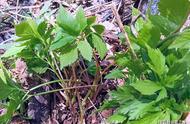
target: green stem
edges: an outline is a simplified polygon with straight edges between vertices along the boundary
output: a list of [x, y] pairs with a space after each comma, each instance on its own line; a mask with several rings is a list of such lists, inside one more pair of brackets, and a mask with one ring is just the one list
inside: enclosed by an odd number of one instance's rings
[[57, 89], [49, 91], [39, 93], [31, 95], [28, 95], [29, 97], [42, 95], [51, 93], [65, 90], [78, 89], [82, 88], [86, 88], [97, 87], [97, 85], [87, 85], [85, 86], [70, 87], [66, 88]]
[[30, 91], [32, 91], [41, 87], [47, 85], [57, 82], [60, 82], [62, 80], [53, 80], [55, 81], [51, 81], [49, 82], [43, 83], [34, 87], [29, 90]]
[[47, 82], [36, 86], [32, 88], [26, 92], [22, 99], [23, 100], [27, 97], [30, 92], [43, 86], [51, 84], [56, 82], [60, 82], [60, 80], [56, 80], [48, 82]]
[[80, 113], [80, 123], [83, 124], [84, 114], [86, 112], [83, 111], [84, 109], [82, 102], [81, 103], [79, 92], [77, 90], [77, 96], [79, 105]]
[[52, 58], [54, 63], [59, 75], [62, 80], [64, 79], [59, 68], [58, 64], [57, 63], [54, 55], [53, 52], [50, 52], [50, 54]]
[[[50, 51], [50, 54], [52, 59], [55, 66], [51, 66], [53, 67], [53, 69], [60, 80], [63, 80], [61, 81], [64, 83], [60, 84], [62, 87], [66, 87], [66, 86], [64, 82], [64, 79], [61, 72], [57, 63], [54, 55], [52, 51]], [[64, 94], [61, 94], [65, 97], [66, 103], [69, 103], [70, 100], [68, 95], [66, 91]], [[58, 71], [58, 72], [57, 73], [57, 71]]]
[[65, 90], [64, 88], [60, 88], [62, 89], [57, 89], [48, 91], [35, 94], [31, 95], [29, 95], [30, 97], [43, 95], [51, 93]]
[[[97, 58], [95, 54], [94, 53], [94, 58], [96, 62], [96, 68], [97, 68], [95, 77], [92, 85], [97, 85], [101, 77], [100, 70], [99, 66], [100, 68], [100, 66]], [[83, 106], [84, 105], [87, 99], [91, 94], [91, 93], [95, 91], [97, 87], [94, 88], [89, 90], [88, 91], [82, 102]]]

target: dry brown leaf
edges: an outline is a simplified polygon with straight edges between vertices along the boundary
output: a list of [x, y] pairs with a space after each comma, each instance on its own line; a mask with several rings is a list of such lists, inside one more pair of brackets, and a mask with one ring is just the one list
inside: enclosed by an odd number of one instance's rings
[[15, 63], [15, 69], [12, 69], [12, 73], [13, 77], [20, 81], [20, 82], [22, 85], [23, 86], [28, 86], [27, 81], [28, 76], [27, 67], [26, 63], [22, 60], [21, 59], [17, 59]]
[[126, 82], [122, 79], [117, 79], [118, 85], [119, 86], [123, 86], [125, 83]]
[[94, 114], [91, 116], [91, 123], [94, 124], [98, 124], [97, 116]]
[[113, 111], [113, 109], [109, 109], [107, 110], [103, 110], [101, 113], [101, 115], [105, 118], [107, 118], [112, 115]]

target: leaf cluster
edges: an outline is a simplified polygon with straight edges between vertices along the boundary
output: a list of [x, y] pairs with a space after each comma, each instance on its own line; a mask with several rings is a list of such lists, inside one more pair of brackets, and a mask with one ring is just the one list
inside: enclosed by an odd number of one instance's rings
[[96, 49], [99, 54], [101, 59], [103, 59], [107, 51], [106, 46], [101, 36], [105, 28], [101, 25], [95, 24], [96, 18], [97, 17], [93, 16], [86, 19], [85, 14], [82, 8], [79, 8], [75, 16], [73, 15], [62, 7], [60, 7], [57, 16], [56, 20], [56, 24], [53, 25], [48, 23], [47, 20], [41, 20], [37, 22], [31, 19], [29, 19], [15, 26], [17, 39], [15, 44], [9, 49], [6, 52], [2, 57], [4, 58], [13, 57], [20, 57], [24, 59], [28, 62], [29, 68], [30, 69], [38, 73], [44, 73], [52, 61], [52, 57], [50, 57], [52, 53], [55, 58], [60, 64], [60, 69], [70, 65], [77, 61], [80, 54], [86, 61], [91, 61], [93, 56], [93, 49]]
[[[70, 69], [70, 65], [71, 66], [77, 63], [77, 61], [84, 59], [86, 64], [92, 62], [96, 61], [92, 58], [98, 53], [101, 60], [105, 57], [107, 50], [106, 45], [101, 35], [104, 31], [104, 27], [101, 25], [95, 23], [97, 17], [94, 16], [86, 18], [84, 11], [80, 6], [75, 15], [67, 11], [61, 6], [57, 13], [56, 22], [53, 24], [42, 18], [34, 20], [32, 19], [28, 19], [15, 26], [16, 33], [17, 39], [12, 45], [1, 57], [4, 61], [12, 59], [20, 58], [26, 62], [28, 69], [29, 73], [39, 74], [43, 74], [48, 71], [52, 72], [53, 81], [47, 82], [34, 87], [24, 92], [25, 96], [27, 99], [35, 95], [30, 94], [31, 91], [43, 86], [46, 85], [57, 82], [65, 83], [63, 78], [67, 77], [62, 73], [66, 67]], [[12, 86], [5, 82], [0, 80], [0, 99], [10, 98], [10, 104], [13, 108], [5, 114], [7, 121], [17, 109], [18, 105], [26, 100], [21, 98], [18, 94]], [[64, 89], [66, 85], [64, 83], [62, 87]], [[11, 99], [14, 103], [15, 102], [13, 107], [11, 101]], [[58, 90], [54, 90], [48, 92], [53, 92]], [[0, 119], [3, 118], [5, 117], [0, 117]]]
[[[189, 111], [188, 102], [190, 95], [189, 91], [190, 85], [190, 64], [189, 60], [190, 56], [189, 38], [190, 34], [188, 29], [180, 30], [187, 17], [190, 10], [190, 2], [187, 0], [160, 0], [159, 5], [159, 15], [155, 15], [147, 14], [147, 17], [146, 21], [142, 23], [142, 20], [136, 22], [136, 25], [142, 25], [138, 30], [139, 33], [137, 37], [133, 36], [129, 29], [127, 30], [132, 43], [135, 48], [138, 57], [135, 61], [128, 53], [117, 53], [115, 56], [115, 60], [118, 66], [117, 72], [116, 70], [107, 75], [107, 78], [111, 79], [119, 78], [123, 78], [126, 82], [124, 86], [118, 87], [116, 91], [110, 92], [110, 99], [103, 104], [102, 109], [112, 108], [112, 107], [116, 108], [116, 113], [107, 119], [112, 123], [143, 124], [156, 124], [162, 121], [166, 120], [170, 121], [175, 120], [179, 120], [184, 112]], [[122, 69], [128, 69], [128, 76], [123, 77], [125, 74]]]
[[[2, 61], [0, 61], [0, 107], [6, 111], [6, 114], [0, 116], [0, 123], [5, 124], [3, 123], [7, 123], [19, 106], [23, 104], [22, 97], [23, 99], [24, 94], [24, 90], [22, 90], [20, 86], [19, 87], [18, 82], [15, 82], [12, 78], [10, 73], [3, 65]], [[7, 102], [2, 102], [5, 101]]]

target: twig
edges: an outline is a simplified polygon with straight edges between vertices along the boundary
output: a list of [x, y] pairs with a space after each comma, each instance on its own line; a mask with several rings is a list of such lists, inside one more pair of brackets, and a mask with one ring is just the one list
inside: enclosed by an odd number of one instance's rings
[[[4, 14], [10, 16], [15, 20], [17, 20], [16, 17], [7, 12], [3, 12], [4, 13], [6, 13]], [[0, 11], [2, 12], [1, 10]]]
[[[19, 16], [23, 18], [29, 18], [31, 17], [24, 16], [18, 13], [15, 13], [10, 11], [7, 13], [13, 14], [17, 16]], [[15, 16], [15, 18], [16, 18], [16, 17]], [[18, 23], [18, 20], [17, 21]]]
[[[34, 89], [39, 88], [43, 86], [48, 86], [53, 90], [53, 87], [50, 87], [52, 86], [47, 84], [54, 84], [54, 81], [50, 81], [49, 83], [46, 82], [48, 81], [42, 78], [38, 75], [36, 75], [38, 78], [44, 82], [46, 83], [43, 83], [35, 87], [37, 88]], [[61, 93], [60, 94], [56, 93], [55, 94], [59, 99], [60, 101], [64, 101], [62, 97], [64, 97], [60, 95]], [[63, 81], [67, 81], [67, 82], [71, 80], [65, 80]], [[60, 81], [61, 81], [61, 80], [60, 79]], [[46, 85], [44, 85], [44, 84], [45, 84]]]
[[107, 7], [97, 11], [93, 12], [89, 13], [91, 14], [86, 14], [86, 17], [95, 15], [95, 14], [103, 12], [112, 8], [109, 6], [107, 6]]
[[16, 19], [16, 25], [18, 22], [18, 17], [17, 16], [18, 12], [19, 0], [17, 0], [16, 3], [16, 15], [15, 13], [16, 17], [15, 16]]
[[[101, 77], [100, 70], [100, 68], [98, 67], [100, 67], [98, 59], [95, 54], [95, 52], [93, 56], [96, 62], [96, 66], [97, 70], [96, 68], [96, 73], [93, 83], [93, 85], [97, 85], [98, 87], [98, 83]], [[94, 88], [89, 89], [86, 95], [83, 100], [83, 105], [84, 105], [87, 99], [90, 95], [92, 95], [93, 92], [95, 92], [97, 87], [92, 87]]]
[[[123, 3], [124, 5], [123, 0], [121, 0], [117, 8], [117, 13], [122, 6]], [[115, 20], [115, 16], [112, 21], [112, 24]]]
[[75, 70], [75, 63], [74, 63], [71, 68], [72, 68], [73, 78], [74, 76], [74, 81], [78, 80], [77, 79], [76, 73]]
[[[22, 6], [18, 8], [20, 9], [29, 9], [40, 8], [43, 4], [42, 2], [42, 4], [34, 6]], [[12, 7], [10, 8], [3, 9], [1, 7], [0, 10], [1, 8], [3, 12], [4, 11], [16, 10], [17, 7]]]
[[68, 76], [66, 68], [63, 68], [63, 72], [65, 76], [66, 79], [69, 79], [69, 76]]
[[142, 3], [142, 0], [140, 0], [138, 5], [138, 9], [139, 11]]
[[15, 31], [13, 27], [12, 29], [4, 30], [6, 31], [1, 31], [0, 34], [4, 34], [10, 32]]
[[6, 40], [5, 40], [0, 43], [0, 45], [2, 45], [6, 43], [14, 40], [14, 38], [10, 38]]
[[[87, 69], [83, 60], [84, 59], [81, 59], [82, 65], [85, 71], [86, 76], [85, 74], [85, 76], [87, 79], [88, 84], [90, 84], [90, 79], [88, 74]], [[79, 63], [79, 65], [80, 65], [80, 64]]]
[[101, 75], [105, 74], [108, 69], [114, 65], [114, 63], [109, 64], [102, 72]]
[[[88, 96], [88, 99], [93, 107], [94, 107], [97, 112], [98, 110], [94, 104]], [[106, 121], [101, 114], [101, 113], [98, 112], [98, 113], [100, 117], [104, 122], [106, 124]]]
[[132, 57], [135, 59], [137, 59], [137, 56], [132, 47], [128, 36], [125, 30], [119, 15], [117, 11], [115, 6], [113, 4], [111, 7], [114, 14], [116, 18], [118, 25], [120, 29], [124, 34], [126, 39], [126, 42], [128, 46], [132, 53]]
[[100, 4], [95, 6], [89, 7], [85, 9], [85, 13], [87, 11], [91, 11], [95, 9], [97, 9], [104, 6], [108, 7], [109, 6], [113, 3], [111, 2], [106, 2], [108, 3]]

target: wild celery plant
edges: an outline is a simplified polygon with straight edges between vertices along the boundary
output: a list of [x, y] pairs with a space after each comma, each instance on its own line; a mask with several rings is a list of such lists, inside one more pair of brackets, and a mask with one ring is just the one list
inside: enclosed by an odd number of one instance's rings
[[38, 22], [38, 23], [31, 19], [29, 19], [15, 26], [16, 32], [16, 36], [18, 36], [17, 43], [10, 48], [6, 52], [2, 57], [6, 58], [13, 56], [24, 58], [28, 64], [29, 68], [30, 69], [38, 73], [44, 73], [49, 67], [55, 66], [53, 59], [56, 59], [56, 62], [60, 63], [59, 69], [60, 70], [69, 65], [75, 62], [78, 58], [78, 52], [86, 60], [91, 61], [93, 53], [93, 47], [97, 50], [102, 59], [105, 55], [107, 50], [105, 44], [102, 39], [100, 35], [104, 30], [104, 26], [95, 24], [96, 17], [92, 17], [88, 18], [85, 17], [83, 9], [79, 8], [77, 12], [75, 17], [70, 13], [66, 11], [62, 6], [59, 11], [57, 16], [55, 25], [48, 24], [47, 21]]
[[[122, 78], [126, 81], [125, 86], [118, 87], [116, 91], [110, 92], [110, 99], [103, 104], [102, 109], [116, 108], [115, 114], [109, 117], [108, 121], [112, 123], [133, 124], [154, 124], [163, 123], [167, 121], [177, 121], [183, 118], [183, 113], [190, 111], [189, 103], [190, 97], [190, 61], [190, 31], [188, 28], [180, 31], [182, 26], [187, 18], [190, 11], [190, 2], [187, 0], [160, 0], [158, 7], [160, 12], [156, 15], [147, 15], [146, 21], [138, 20], [136, 24], [138, 32], [138, 36], [134, 37], [131, 32], [127, 30], [131, 41], [138, 57], [137, 59], [132, 59], [129, 53], [115, 53], [115, 60], [118, 66], [118, 69], [113, 71], [105, 77], [109, 79]], [[123, 70], [123, 69], [128, 69], [127, 77]]]
[[[65, 67], [71, 66], [77, 62], [78, 60], [83, 58], [88, 62], [94, 61], [93, 58], [95, 50], [99, 53], [100, 58], [103, 59], [107, 51], [106, 45], [103, 40], [101, 36], [102, 32], [104, 31], [104, 27], [101, 25], [95, 24], [96, 17], [92, 17], [86, 18], [83, 9], [79, 8], [75, 16], [67, 11], [61, 6], [57, 15], [55, 24], [51, 24], [45, 20], [41, 21], [35, 21], [31, 19], [26, 20], [15, 26], [17, 38], [15, 44], [2, 55], [1, 57], [5, 60], [12, 58], [22, 58], [26, 63], [30, 72], [41, 74], [46, 72], [48, 69], [54, 73], [54, 80], [50, 82], [45, 83], [35, 87], [26, 92], [24, 97], [27, 98], [35, 95], [35, 94], [30, 94], [32, 90], [36, 89], [42, 86], [51, 84], [52, 83], [58, 82], [63, 89], [56, 89], [43, 93], [36, 94], [37, 95], [49, 93], [63, 90], [67, 88], [67, 82], [70, 82], [70, 79], [64, 79], [68, 76], [62, 74]], [[66, 91], [64, 96], [66, 100], [66, 103], [73, 98], [69, 98], [68, 93], [75, 93], [68, 90]], [[86, 97], [87, 99], [92, 90], [89, 89], [89, 93]], [[75, 95], [70, 95], [73, 97]], [[77, 79], [74, 80], [77, 82]]]

